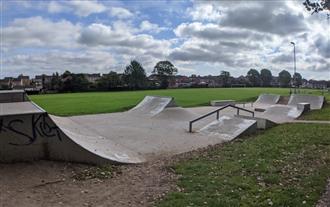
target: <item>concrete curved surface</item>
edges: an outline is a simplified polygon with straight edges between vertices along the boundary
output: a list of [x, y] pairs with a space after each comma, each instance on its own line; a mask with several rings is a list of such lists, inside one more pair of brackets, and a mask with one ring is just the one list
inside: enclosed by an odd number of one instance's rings
[[[0, 116], [1, 125], [0, 136], [0, 161], [5, 162], [45, 159], [69, 161], [98, 164], [113, 162], [126, 163], [139, 163], [159, 157], [176, 154], [228, 141], [228, 137], [218, 133], [205, 136], [205, 132], [188, 133], [188, 122], [205, 113], [196, 113], [192, 110], [176, 107], [172, 97], [161, 97], [147, 96], [141, 103], [128, 112], [66, 117], [60, 117], [47, 114], [45, 111], [32, 102], [1, 103], [0, 107], [3, 111]], [[211, 117], [195, 125], [196, 128], [201, 128], [211, 122]], [[231, 135], [232, 139], [236, 137], [236, 133]]]
[[254, 128], [255, 131], [257, 127], [257, 122], [256, 120], [246, 119], [238, 117], [234, 117], [225, 115], [219, 117], [219, 119], [212, 122], [201, 129], [199, 131], [200, 133], [205, 135], [206, 136], [217, 136], [222, 137], [228, 141], [232, 140], [248, 130], [249, 129]]
[[281, 105], [277, 104], [279, 105], [273, 105], [266, 109], [266, 111], [257, 115], [257, 116], [261, 118], [265, 118], [270, 120], [276, 123], [282, 123], [289, 122], [297, 118], [302, 115], [303, 111], [303, 109], [298, 109], [298, 108], [294, 106], [285, 105]]
[[325, 97], [323, 96], [306, 95], [298, 94], [295, 94], [291, 95], [289, 100], [288, 105], [295, 106], [300, 103], [308, 103], [310, 104], [310, 108], [313, 110], [317, 109], [321, 109], [322, 108], [325, 101]]
[[277, 104], [280, 99], [280, 95], [272, 94], [263, 94], [259, 95], [257, 100], [253, 104], [255, 108], [265, 109], [269, 107], [271, 105]]
[[42, 159], [46, 159], [68, 161], [87, 163], [100, 164], [117, 162], [124, 163], [138, 163], [146, 161], [141, 156], [99, 134], [92, 129], [80, 126], [73, 122], [67, 118], [58, 117], [49, 115], [44, 112], [40, 111], [35, 113], [17, 114], [0, 116], [1, 125], [0, 136], [0, 161], [5, 162], [22, 161], [26, 161]]
[[[181, 153], [232, 140], [243, 133], [248, 131], [256, 126], [256, 120], [239, 117], [234, 117], [236, 109], [228, 108], [222, 111], [220, 119], [215, 121], [215, 114], [204, 119], [194, 123], [193, 133], [188, 133], [188, 122], [211, 111], [214, 111], [214, 107], [206, 107], [188, 108], [174, 107], [174, 100], [170, 97], [163, 97], [147, 96], [143, 101], [131, 110], [126, 112], [66, 117], [60, 117], [49, 115], [42, 109], [32, 102], [6, 103], [1, 103], [0, 108], [5, 109], [0, 115], [0, 161], [7, 162], [40, 159], [47, 159], [99, 164], [112, 162], [127, 163], [140, 163], [160, 157]], [[291, 121], [301, 115], [302, 111], [295, 106], [279, 105], [271, 105], [264, 113], [255, 112], [258, 117], [266, 118], [277, 123], [281, 123]], [[262, 103], [271, 103], [266, 97]], [[249, 115], [243, 111], [241, 115]]]
[[176, 106], [173, 97], [153, 96], [145, 96], [145, 97], [140, 103], [130, 110], [128, 112], [136, 115], [145, 116], [153, 116], [163, 111], [165, 108], [170, 107]]

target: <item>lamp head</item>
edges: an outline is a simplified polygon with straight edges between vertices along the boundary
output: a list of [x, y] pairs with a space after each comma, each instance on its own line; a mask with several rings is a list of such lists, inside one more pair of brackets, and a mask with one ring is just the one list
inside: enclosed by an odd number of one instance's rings
[[295, 43], [293, 42], [290, 43], [293, 45], [295, 45]]

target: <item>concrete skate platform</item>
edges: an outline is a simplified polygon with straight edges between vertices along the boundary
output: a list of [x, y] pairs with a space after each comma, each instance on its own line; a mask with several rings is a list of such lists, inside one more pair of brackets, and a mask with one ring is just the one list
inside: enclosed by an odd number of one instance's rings
[[[255, 112], [255, 117], [251, 118], [249, 113], [245, 111], [240, 111], [240, 116], [236, 116], [237, 109], [228, 107], [220, 111], [221, 116], [217, 119], [215, 114], [207, 117], [195, 123], [193, 133], [188, 132], [189, 122], [214, 110], [211, 106], [205, 107], [185, 108], [177, 107], [172, 97], [147, 96], [134, 108], [126, 112], [66, 117], [60, 117], [49, 115], [42, 109], [32, 102], [24, 102], [4, 103], [0, 104], [2, 108], [0, 119], [1, 124], [0, 137], [0, 162], [23, 161], [41, 159], [61, 160], [96, 164], [113, 163], [139, 163], [162, 157], [185, 152], [208, 146], [230, 141], [243, 134], [250, 133], [263, 126], [267, 127], [267, 123], [280, 123], [289, 122], [300, 116], [309, 104], [288, 105], [270, 104], [277, 101], [277, 97], [262, 95], [257, 103], [270, 105], [264, 112]], [[248, 104], [238, 105], [252, 111], [254, 107]]]
[[0, 103], [4, 103], [21, 102], [28, 101], [28, 98], [24, 90], [0, 90]]
[[212, 100], [211, 102], [210, 100], [210, 105], [213, 106], [224, 106], [229, 104], [233, 104], [233, 105], [235, 104], [235, 100]]
[[311, 110], [320, 109], [322, 108], [325, 101], [325, 97], [323, 96], [305, 95], [298, 94], [294, 94], [292, 95], [291, 95], [289, 100], [288, 105], [295, 106], [300, 103], [308, 103], [310, 104], [310, 108]]
[[[217, 118], [210, 117], [197, 123], [195, 133], [188, 133], [188, 122], [214, 108], [205, 108], [201, 111], [194, 108], [187, 109], [176, 107], [172, 97], [163, 97], [147, 96], [140, 104], [127, 112], [67, 117], [60, 117], [49, 115], [32, 102], [22, 102], [6, 104], [2, 104], [5, 112], [0, 116], [2, 127], [0, 134], [0, 162], [25, 161], [39, 159], [48, 159], [100, 164], [116, 162], [121, 163], [139, 163], [165, 156], [181, 153], [231, 140], [237, 137], [253, 125], [255, 121], [245, 120], [238, 118], [227, 116], [225, 121], [218, 120], [216, 129], [206, 126]], [[237, 123], [235, 127], [228, 126]], [[232, 113], [228, 109], [226, 113]], [[12, 116], [4, 116], [10, 114]]]
[[16, 115], [25, 114], [32, 114], [45, 113], [45, 111], [41, 108], [32, 102], [15, 102], [11, 103], [0, 103], [0, 116]]

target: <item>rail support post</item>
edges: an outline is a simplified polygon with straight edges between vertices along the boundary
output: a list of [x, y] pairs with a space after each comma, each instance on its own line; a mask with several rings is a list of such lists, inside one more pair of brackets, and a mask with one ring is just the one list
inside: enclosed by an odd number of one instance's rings
[[192, 122], [189, 122], [189, 132], [192, 133]]

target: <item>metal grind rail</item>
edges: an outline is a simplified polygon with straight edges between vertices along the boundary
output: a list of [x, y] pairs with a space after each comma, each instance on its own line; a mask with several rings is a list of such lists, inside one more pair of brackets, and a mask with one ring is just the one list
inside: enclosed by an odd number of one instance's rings
[[192, 133], [192, 127], [193, 123], [205, 118], [215, 113], [216, 113], [216, 120], [220, 119], [219, 118], [219, 115], [220, 111], [225, 109], [229, 107], [231, 107], [237, 109], [237, 115], [241, 114], [240, 113], [240, 110], [251, 113], [253, 118], [254, 116], [254, 112], [240, 107], [233, 105], [229, 104], [225, 106], [224, 106], [213, 111], [207, 114], [201, 116], [193, 120], [189, 121], [189, 132]]

